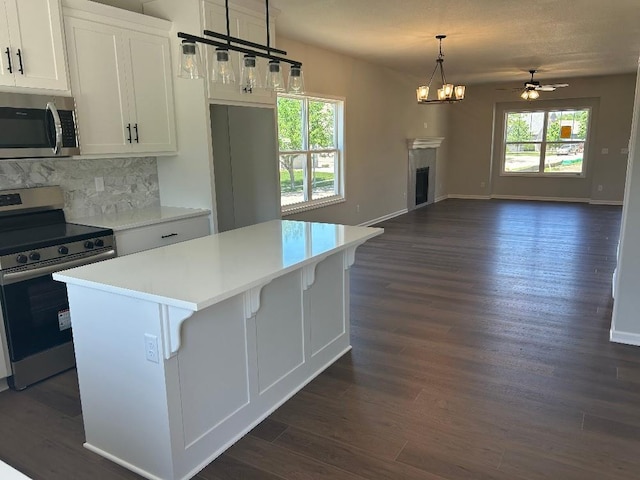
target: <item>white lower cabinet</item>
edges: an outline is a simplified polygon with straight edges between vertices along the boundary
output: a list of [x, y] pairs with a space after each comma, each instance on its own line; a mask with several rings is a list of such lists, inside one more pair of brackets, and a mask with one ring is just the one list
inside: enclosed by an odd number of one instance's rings
[[209, 223], [209, 219], [207, 215], [171, 221], [140, 227], [123, 230], [116, 230], [115, 235], [117, 254], [121, 256], [155, 248], [210, 235]]
[[[82, 154], [107, 154], [176, 152], [175, 120], [168, 31], [155, 30], [148, 27], [124, 28], [128, 23], [119, 18], [110, 18], [105, 14], [113, 14], [114, 8], [96, 4], [87, 7], [91, 2], [66, 0], [75, 9], [68, 6], [64, 9], [66, 35], [72, 91], [76, 100], [79, 129], [80, 146]], [[158, 19], [145, 19], [145, 22], [154, 22], [169, 23]], [[78, 6], [90, 8], [90, 13], [77, 9]], [[142, 15], [131, 13], [138, 21]]]

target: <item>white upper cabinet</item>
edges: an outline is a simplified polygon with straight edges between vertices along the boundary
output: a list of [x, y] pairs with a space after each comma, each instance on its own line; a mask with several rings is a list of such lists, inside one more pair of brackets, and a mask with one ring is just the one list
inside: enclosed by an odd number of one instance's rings
[[121, 27], [127, 24], [119, 19], [80, 14], [75, 10], [65, 9], [65, 27], [72, 91], [76, 100], [79, 129], [79, 137], [82, 154], [130, 154], [176, 152], [174, 104], [171, 72], [169, 39], [167, 35], [149, 33], [149, 29], [131, 29]]
[[68, 91], [68, 82], [65, 63], [60, 5], [59, 0], [0, 0], [0, 47], [2, 51], [0, 85]]
[[[275, 104], [276, 96], [273, 92], [264, 88], [268, 63], [268, 59], [257, 57], [257, 66], [263, 88], [259, 88], [250, 93], [243, 93], [239, 85], [241, 75], [243, 54], [232, 52], [230, 56], [235, 70], [238, 85], [221, 85], [213, 82], [211, 73], [215, 56], [215, 47], [206, 45], [206, 61], [209, 99], [216, 100], [247, 103], [245, 102]], [[230, 25], [230, 34], [235, 37], [263, 45], [267, 42], [265, 12], [262, 13], [237, 6], [231, 5], [229, 9]], [[205, 28], [219, 33], [226, 34], [226, 19], [224, 3], [222, 0], [202, 0], [203, 23]], [[271, 34], [271, 47], [275, 47], [275, 35]], [[270, 31], [274, 31], [272, 23]]]

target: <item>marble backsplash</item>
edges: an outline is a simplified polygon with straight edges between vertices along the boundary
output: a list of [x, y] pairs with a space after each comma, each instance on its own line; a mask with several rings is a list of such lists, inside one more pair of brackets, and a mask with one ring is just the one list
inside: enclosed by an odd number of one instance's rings
[[[90, 216], [102, 213], [111, 213], [158, 205], [160, 205], [156, 157], [147, 158], [129, 158], [81, 160], [68, 158], [37, 160], [33, 159], [17, 160], [0, 160], [0, 190], [17, 188], [56, 185], [60, 185], [64, 191], [65, 201], [65, 213], [68, 219]], [[95, 177], [102, 177], [104, 181], [104, 191], [96, 191]]]

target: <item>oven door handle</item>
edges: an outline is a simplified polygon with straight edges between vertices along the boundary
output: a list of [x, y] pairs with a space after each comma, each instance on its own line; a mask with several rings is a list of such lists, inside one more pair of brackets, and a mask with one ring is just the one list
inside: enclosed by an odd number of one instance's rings
[[56, 155], [58, 154], [62, 146], [63, 136], [63, 131], [60, 117], [57, 108], [53, 102], [48, 102], [46, 106], [46, 111], [51, 112], [54, 122], [55, 136], [55, 144], [52, 148], [53, 154]]
[[0, 282], [1, 285], [7, 285], [53, 273], [59, 271], [96, 262], [102, 260], [112, 258], [116, 256], [116, 252], [112, 249], [92, 256], [69, 261], [63, 264], [58, 264], [41, 267], [30, 270], [26, 270], [22, 271], [5, 273], [0, 276], [1, 281]]

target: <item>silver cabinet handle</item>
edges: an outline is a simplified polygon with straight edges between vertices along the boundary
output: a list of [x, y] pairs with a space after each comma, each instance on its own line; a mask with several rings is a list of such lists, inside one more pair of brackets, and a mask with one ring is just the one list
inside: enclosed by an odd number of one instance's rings
[[55, 136], [55, 146], [52, 147], [53, 154], [56, 155], [59, 151], [62, 146], [62, 141], [63, 133], [62, 126], [59, 114], [57, 108], [53, 102], [48, 102], [46, 106], [46, 110], [51, 112], [52, 116], [54, 120]]

